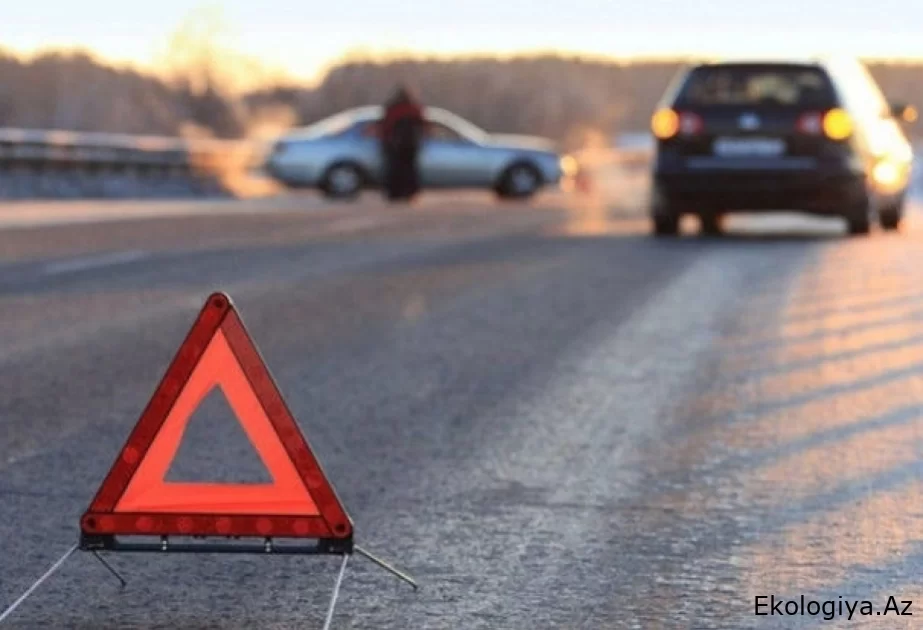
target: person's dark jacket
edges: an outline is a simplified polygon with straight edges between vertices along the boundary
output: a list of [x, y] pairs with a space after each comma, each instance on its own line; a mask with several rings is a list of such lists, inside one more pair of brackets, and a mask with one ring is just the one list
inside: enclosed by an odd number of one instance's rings
[[422, 138], [424, 122], [422, 108], [411, 98], [404, 94], [400, 94], [387, 104], [380, 128], [380, 135], [384, 148], [388, 153], [397, 154], [415, 153], [419, 148]]

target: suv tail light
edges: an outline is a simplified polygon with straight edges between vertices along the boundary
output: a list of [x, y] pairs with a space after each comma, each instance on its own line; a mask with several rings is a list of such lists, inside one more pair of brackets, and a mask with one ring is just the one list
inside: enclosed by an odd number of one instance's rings
[[676, 112], [671, 109], [664, 108], [656, 111], [652, 117], [651, 122], [651, 130], [657, 139], [664, 140], [674, 137], [679, 132], [679, 118]]
[[826, 112], [823, 118], [822, 125], [824, 133], [827, 137], [833, 140], [844, 140], [852, 135], [854, 126], [851, 116], [845, 111], [837, 107]]
[[702, 132], [704, 125], [702, 119], [699, 115], [688, 112], [677, 112], [672, 109], [664, 108], [656, 111], [651, 120], [651, 130], [660, 141], [670, 139], [678, 135], [689, 136], [696, 135]]
[[823, 135], [832, 140], [844, 140], [851, 136], [854, 126], [851, 116], [845, 110], [836, 108], [823, 112], [812, 112], [806, 113], [799, 117], [796, 123], [797, 132], [809, 135]]

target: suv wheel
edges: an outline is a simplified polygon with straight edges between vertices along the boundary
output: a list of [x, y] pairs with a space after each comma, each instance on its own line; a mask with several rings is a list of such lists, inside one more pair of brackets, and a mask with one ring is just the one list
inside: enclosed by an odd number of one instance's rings
[[870, 233], [870, 222], [868, 217], [853, 216], [847, 219], [848, 223], [848, 232], [852, 235], [864, 235]]
[[879, 213], [879, 222], [882, 228], [886, 230], [896, 230], [899, 228], [902, 218], [902, 204], [898, 203], [893, 204], [881, 209]]
[[845, 216], [847, 224], [848, 233], [852, 235], [863, 235], [868, 234], [870, 230], [869, 207], [869, 202], [866, 200], [852, 206], [849, 211]]

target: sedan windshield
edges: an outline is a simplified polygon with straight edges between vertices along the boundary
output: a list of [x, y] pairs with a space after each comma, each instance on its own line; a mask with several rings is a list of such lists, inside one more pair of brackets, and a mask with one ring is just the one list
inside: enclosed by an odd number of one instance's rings
[[430, 121], [442, 124], [452, 129], [462, 136], [476, 143], [483, 144], [489, 137], [488, 133], [470, 122], [448, 111], [437, 108], [427, 108], [426, 116]]

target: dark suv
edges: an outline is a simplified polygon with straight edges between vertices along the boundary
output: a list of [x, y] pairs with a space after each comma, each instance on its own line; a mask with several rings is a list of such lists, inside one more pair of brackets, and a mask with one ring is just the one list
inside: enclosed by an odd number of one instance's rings
[[871, 219], [876, 216], [884, 229], [897, 229], [902, 218], [905, 193], [910, 177], [912, 150], [898, 120], [916, 115], [912, 108], [887, 104], [873, 78], [859, 61], [850, 60], [801, 63], [714, 63], [697, 65], [681, 73], [667, 91], [650, 123], [658, 144], [653, 170], [651, 214], [656, 235], [677, 235], [682, 214], [698, 215], [703, 233], [720, 233], [722, 216], [727, 213], [796, 210], [812, 214], [844, 217], [851, 234], [868, 234]]

